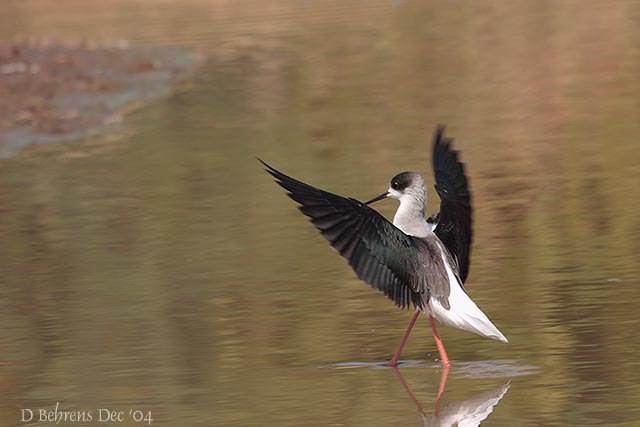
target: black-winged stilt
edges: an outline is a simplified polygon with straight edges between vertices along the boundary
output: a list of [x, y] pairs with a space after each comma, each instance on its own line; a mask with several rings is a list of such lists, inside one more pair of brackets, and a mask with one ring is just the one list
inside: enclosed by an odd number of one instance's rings
[[[395, 367], [412, 328], [421, 312], [428, 315], [443, 366], [448, 367], [450, 363], [433, 318], [445, 325], [471, 332], [506, 343], [506, 338], [468, 296], [463, 285], [469, 270], [469, 254], [472, 237], [472, 210], [467, 180], [457, 152], [451, 148], [452, 139], [444, 137], [444, 126], [438, 126], [435, 135], [432, 161], [435, 177], [435, 188], [441, 200], [440, 213], [425, 220], [427, 198], [424, 180], [417, 172], [404, 172], [392, 177], [388, 191], [365, 203], [322, 190], [287, 176], [260, 160], [266, 169], [300, 206], [301, 210], [328, 241], [349, 263], [359, 278], [384, 294], [402, 308], [414, 305], [415, 312], [395, 353], [387, 365]], [[367, 205], [386, 198], [395, 198], [401, 202], [392, 223]]]

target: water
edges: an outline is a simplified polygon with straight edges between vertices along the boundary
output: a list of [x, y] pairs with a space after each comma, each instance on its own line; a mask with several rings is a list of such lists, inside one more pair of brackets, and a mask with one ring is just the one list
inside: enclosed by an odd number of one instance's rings
[[[98, 425], [99, 409], [151, 411], [155, 426], [342, 425], [346, 426], [447, 425], [464, 408], [487, 426], [636, 426], [640, 417], [640, 340], [638, 336], [640, 201], [640, 94], [639, 3], [575, 2], [498, 4], [415, 2], [172, 2], [65, 2], [9, 1], [0, 12], [0, 37], [45, 36], [57, 39], [127, 40], [139, 44], [172, 44], [191, 49], [206, 58], [192, 80], [170, 98], [133, 113], [115, 135], [24, 151], [0, 164], [0, 414], [1, 425], [53, 425], [45, 422], [19, 423], [23, 408], [93, 412], [94, 421], [67, 425]], [[411, 315], [359, 281], [255, 161], [257, 155], [286, 172], [323, 188], [365, 200], [385, 190], [390, 177], [401, 170], [420, 170], [431, 183], [430, 138], [436, 123], [447, 123], [468, 168], [475, 211], [475, 238], [467, 290], [511, 342], [506, 345], [447, 328], [440, 330], [454, 365], [444, 383], [427, 322], [422, 318], [411, 336], [398, 372], [378, 365], [390, 357]], [[377, 205], [390, 218], [394, 201]], [[437, 195], [430, 189], [430, 212], [437, 210]], [[140, 425], [127, 416], [118, 426]]]

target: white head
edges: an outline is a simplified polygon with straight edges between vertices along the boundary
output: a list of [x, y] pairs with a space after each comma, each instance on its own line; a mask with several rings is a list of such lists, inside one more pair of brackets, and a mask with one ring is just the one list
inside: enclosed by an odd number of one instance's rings
[[423, 178], [418, 173], [412, 172], [404, 172], [395, 176], [391, 179], [389, 189], [381, 195], [367, 202], [369, 204], [388, 197], [400, 200], [400, 206], [395, 215], [393, 223], [404, 232], [411, 235], [422, 237], [428, 233], [430, 229], [427, 225], [426, 221], [424, 217], [427, 199], [426, 194], [426, 190]]
[[400, 200], [401, 204], [405, 202], [422, 206], [423, 217], [426, 206], [426, 190], [423, 178], [418, 173], [412, 172], [403, 172], [393, 177], [390, 182], [390, 186], [388, 190], [388, 197], [394, 198]]

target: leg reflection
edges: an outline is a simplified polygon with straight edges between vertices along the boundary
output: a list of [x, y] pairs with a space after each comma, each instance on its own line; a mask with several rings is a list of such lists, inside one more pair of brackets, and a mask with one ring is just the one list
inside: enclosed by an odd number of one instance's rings
[[418, 400], [411, 390], [398, 368], [393, 367], [392, 370], [421, 415], [425, 426], [452, 426], [456, 425], [477, 426], [483, 421], [492, 413], [494, 408], [499, 402], [509, 389], [509, 382], [498, 388], [483, 392], [467, 400], [450, 402], [445, 407], [441, 409], [441, 404], [450, 368], [446, 366], [442, 371], [437, 396], [433, 411], [433, 414], [426, 413]]
[[436, 402], [434, 408], [434, 415], [438, 417], [441, 402], [442, 396], [444, 392], [449, 371], [451, 365], [444, 365], [440, 380]]
[[409, 396], [416, 406], [419, 413], [423, 415], [424, 415], [424, 411], [421, 404], [420, 403], [412, 392], [398, 368], [394, 366], [392, 370]]

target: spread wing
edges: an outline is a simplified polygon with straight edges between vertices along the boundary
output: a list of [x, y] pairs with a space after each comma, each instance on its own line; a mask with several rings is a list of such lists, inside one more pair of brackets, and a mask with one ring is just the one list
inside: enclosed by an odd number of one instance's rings
[[438, 126], [435, 133], [432, 160], [435, 179], [435, 188], [441, 200], [440, 211], [435, 230], [435, 234], [445, 245], [459, 268], [459, 272], [462, 282], [466, 281], [470, 263], [469, 258], [472, 239], [472, 213], [471, 198], [463, 163], [458, 160], [458, 151], [451, 149], [453, 139], [444, 137], [445, 126]]
[[[421, 293], [427, 292], [419, 285], [422, 281], [417, 278], [417, 250], [413, 238], [403, 233], [380, 214], [360, 201], [344, 197], [319, 189], [290, 177], [282, 173], [260, 160], [270, 174], [275, 177], [277, 183], [288, 191], [289, 197], [300, 204], [300, 209], [306, 216], [310, 217], [313, 224], [329, 242], [348, 262], [360, 279], [383, 293], [398, 305], [404, 308], [410, 306], [411, 302], [421, 307]], [[424, 295], [425, 302], [428, 295]]]

